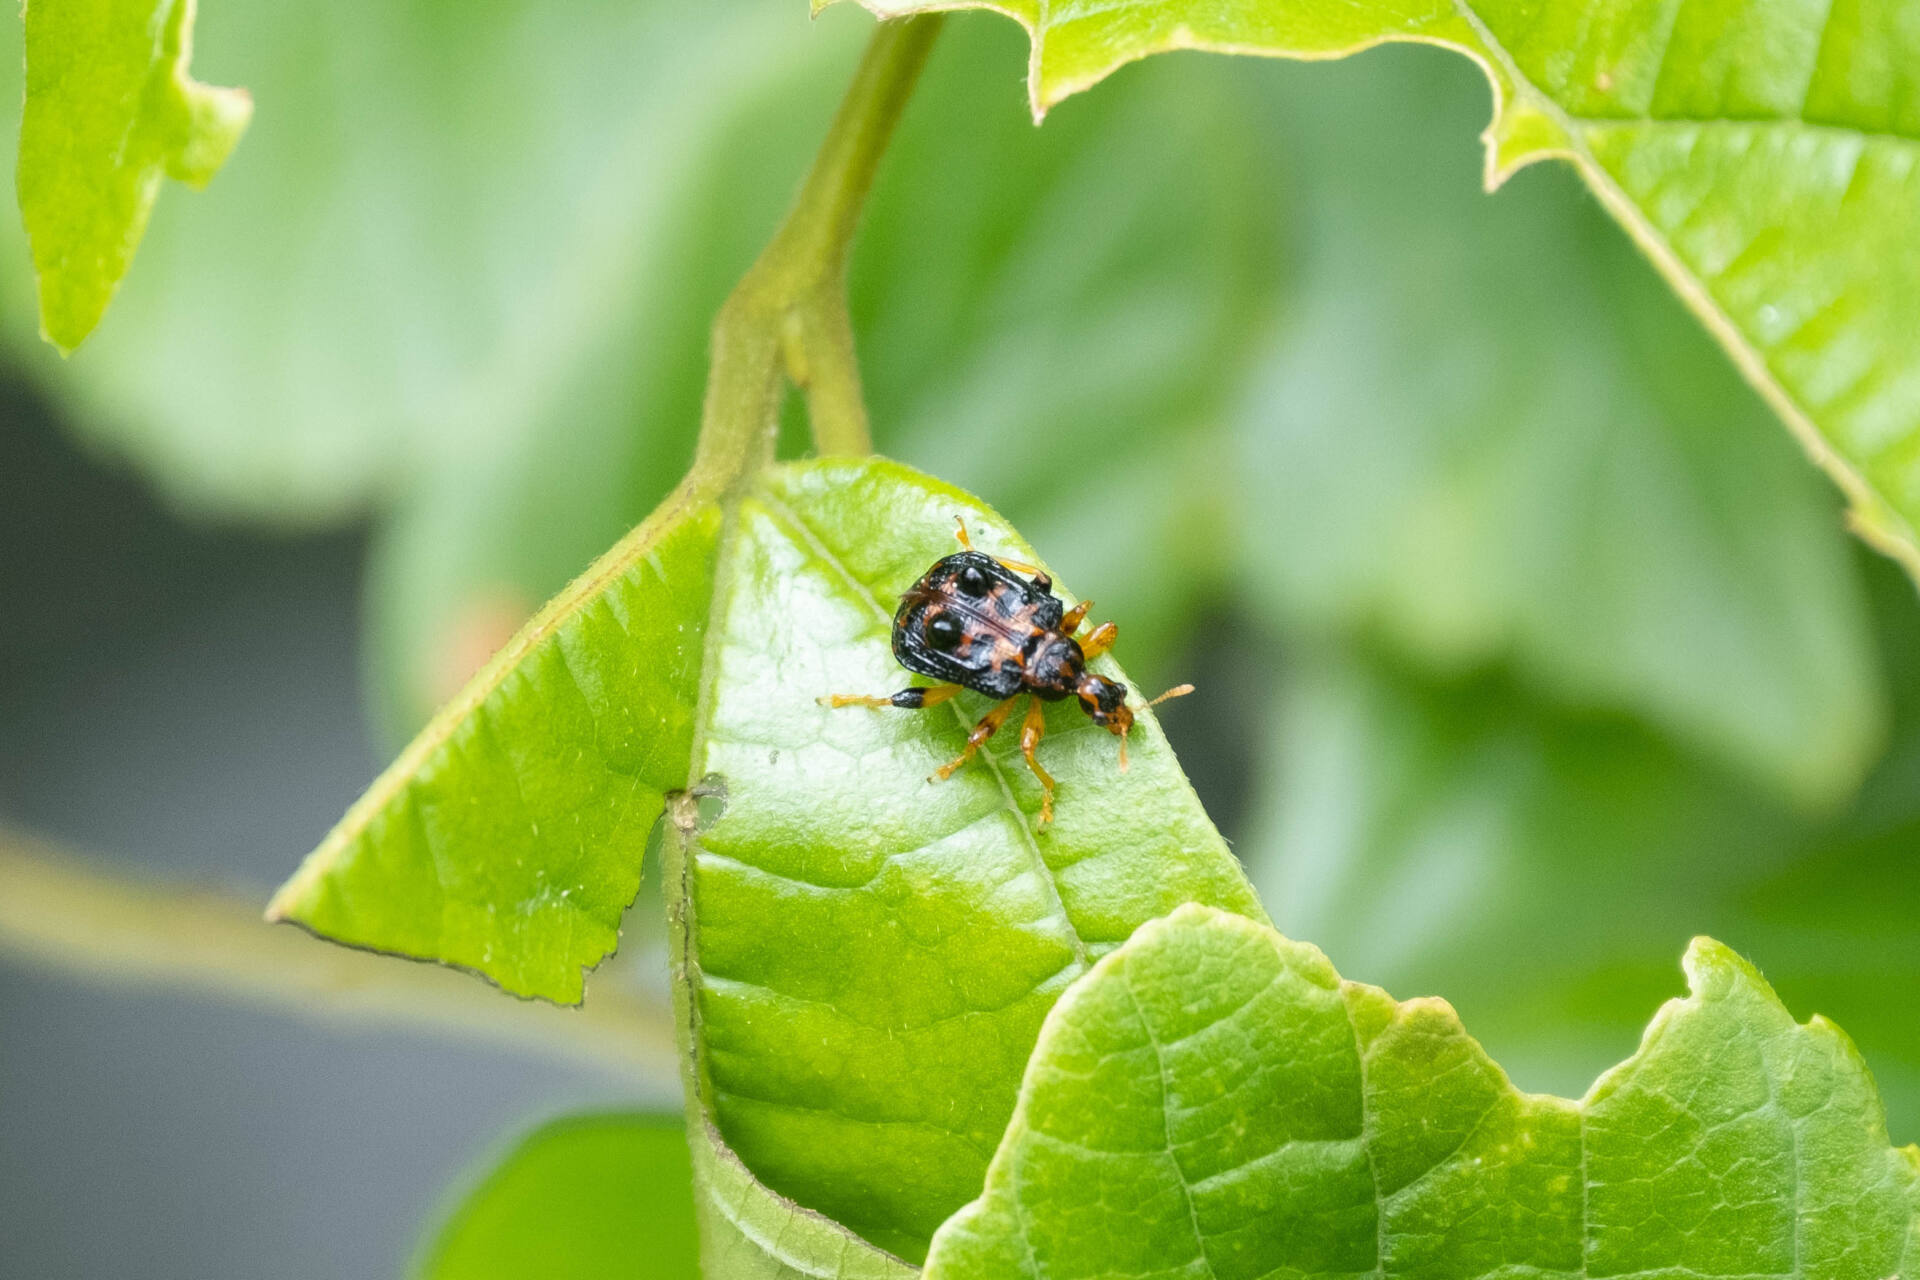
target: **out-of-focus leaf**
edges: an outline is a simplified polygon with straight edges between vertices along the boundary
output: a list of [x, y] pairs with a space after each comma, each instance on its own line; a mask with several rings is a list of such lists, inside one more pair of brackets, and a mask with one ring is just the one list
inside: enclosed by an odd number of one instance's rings
[[[1649, 1000], [1663, 994], [1673, 948], [1706, 923], [1707, 904], [1785, 864], [1799, 824], [1750, 787], [1711, 772], [1657, 735], [1623, 717], [1568, 714], [1543, 705], [1509, 680], [1492, 675], [1463, 683], [1435, 683], [1384, 663], [1300, 648], [1273, 699], [1274, 737], [1258, 772], [1275, 780], [1239, 849], [1284, 930], [1317, 939], [1344, 971], [1383, 984], [1446, 991], [1506, 1063], [1534, 1085], [1567, 1089], [1618, 1053]], [[1597, 1043], [1560, 1024], [1516, 1047], [1505, 1035], [1526, 1029], [1529, 1008], [1544, 995], [1563, 995], [1583, 971], [1616, 965], [1628, 955], [1660, 986], [1636, 985], [1621, 1001], [1632, 1018]], [[1548, 1051], [1550, 1076], [1537, 1076], [1539, 1050]]]
[[215, 88], [190, 79], [195, 0], [37, 0], [24, 4], [26, 87], [16, 182], [21, 209], [39, 281], [41, 327], [45, 337], [66, 352], [91, 333], [125, 275], [143, 235], [163, 176], [203, 188], [223, 165], [252, 116], [252, 100], [244, 90]]
[[[1210, 577], [1183, 555], [1193, 515], [1218, 505], [1220, 404], [1233, 396], [1273, 285], [1277, 167], [1257, 137], [1234, 125], [1250, 116], [1247, 85], [1168, 62], [1036, 132], [1017, 101], [991, 84], [992, 69], [1018, 66], [1020, 36], [1003, 22], [957, 21], [942, 37], [891, 148], [853, 259], [853, 312], [879, 447], [962, 482], [991, 483], [1012, 518], [1034, 528], [1124, 626], [1130, 667], [1157, 674]], [[419, 477], [376, 546], [370, 626], [387, 720], [411, 732], [519, 619], [660, 498], [691, 442], [710, 318], [774, 225], [846, 78], [840, 62], [865, 19], [792, 38], [784, 5], [756, 12], [767, 44], [792, 43], [792, 61], [751, 65], [729, 82], [733, 112], [678, 195], [665, 250], [626, 303], [632, 323], [602, 337], [592, 373], [497, 437]]]
[[1150, 713], [1138, 712], [1130, 773], [1116, 770], [1117, 743], [1068, 702], [1051, 709], [1040, 759], [1060, 782], [1056, 822], [1034, 832], [1040, 794], [1009, 731], [944, 785], [928, 781], [987, 705], [972, 694], [926, 714], [819, 707], [828, 692], [888, 692], [907, 683], [887, 644], [894, 598], [952, 547], [953, 516], [965, 515], [980, 546], [1033, 560], [999, 517], [962, 493], [890, 462], [871, 460], [787, 464], [715, 506], [666, 507], [557, 600], [410, 747], [275, 899], [275, 912], [335, 939], [470, 966], [519, 993], [578, 999], [581, 968], [609, 950], [619, 910], [632, 895], [647, 829], [676, 784], [724, 794], [724, 810], [688, 856], [682, 912], [692, 913], [686, 967], [695, 1003], [700, 1087], [726, 1140], [765, 1185], [911, 1260], [943, 1219], [976, 1191], [1044, 1012], [1075, 974], [1145, 921], [1193, 900], [1261, 917], [1260, 905], [1178, 769]]
[[[749, 55], [726, 74], [726, 90], [701, 108], [704, 140], [695, 151], [635, 157], [628, 180], [649, 183], [645, 226], [627, 232], [644, 240], [620, 289], [596, 292], [594, 318], [584, 318], [565, 374], [519, 404], [518, 415], [417, 473], [376, 538], [370, 564], [367, 650], [382, 723], [403, 742], [534, 608], [658, 503], [687, 463], [700, 414], [712, 317], [773, 229], [832, 111], [860, 34], [857, 22], [795, 32], [784, 7], [760, 2], [727, 11]], [[688, 126], [686, 103], [670, 95], [643, 104], [653, 127], [667, 134]], [[674, 40], [664, 37], [647, 51], [663, 63], [675, 58]], [[692, 48], [704, 48], [705, 28], [693, 26], [677, 37]]]
[[[1435, 683], [1406, 669], [1299, 647], [1273, 703], [1274, 741], [1256, 771], [1275, 780], [1239, 849], [1286, 930], [1319, 939], [1345, 971], [1389, 985], [1446, 991], [1497, 1056], [1529, 1088], [1572, 1089], [1629, 1045], [1646, 1005], [1669, 991], [1668, 955], [1693, 931], [1706, 928], [1765, 960], [1769, 977], [1789, 999], [1842, 1020], [1876, 1064], [1899, 1135], [1920, 1133], [1920, 1035], [1910, 1014], [1920, 994], [1911, 920], [1920, 912], [1920, 881], [1903, 871], [1920, 839], [1919, 704], [1902, 697], [1895, 746], [1848, 812], [1812, 823], [1627, 719], [1556, 710], [1508, 678]], [[1889, 568], [1874, 575], [1895, 689], [1920, 689], [1920, 655], [1909, 583]]]
[[1249, 519], [1239, 560], [1253, 603], [1290, 625], [1382, 638], [1432, 671], [1457, 674], [1504, 663], [1563, 705], [1628, 712], [1676, 734], [1808, 805], [1834, 805], [1856, 787], [1883, 742], [1882, 690], [1860, 591], [1827, 495], [1768, 424], [1764, 408], [1565, 174], [1535, 171], [1488, 199], [1475, 191], [1473, 150], [1464, 126], [1480, 96], [1470, 71], [1432, 51], [1403, 48], [1336, 66], [1275, 71], [1266, 105], [1291, 142], [1300, 274], [1238, 431]]
[[[243, 68], [267, 110], [253, 128], [244, 160], [184, 212], [163, 201], [109, 325], [72, 370], [30, 359], [77, 429], [144, 468], [177, 504], [201, 513], [305, 524], [356, 514], [446, 467], [492, 458], [530, 429], [602, 442], [651, 418], [656, 361], [683, 378], [681, 353], [660, 335], [660, 307], [673, 308], [688, 190], [698, 187], [736, 114], [788, 74], [835, 83], [837, 58], [855, 52], [864, 18], [820, 26], [771, 0], [707, 9], [614, 0], [500, 1], [484, 11], [420, 0], [343, 0], [316, 14], [266, 0], [228, 0], [201, 15], [201, 65]], [[608, 476], [655, 465], [637, 448], [607, 461]], [[575, 571], [630, 519], [571, 560]], [[685, 460], [661, 464], [669, 484]]]
[[1605, 1074], [1580, 1101], [1519, 1093], [1440, 999], [1397, 1002], [1377, 988], [1342, 981], [1322, 953], [1244, 919], [1189, 906], [1142, 929], [1066, 994], [1049, 1017], [981, 1198], [941, 1227], [925, 1270], [931, 1280], [1145, 1276], [1624, 1274], [1762, 1275], [1867, 1280], [1902, 1273], [1920, 1243], [1920, 1148], [1892, 1149], [1872, 1079], [1847, 1037], [1821, 1017], [1798, 1026], [1751, 965], [1704, 938], [1685, 957], [1691, 995], [1662, 1007], [1634, 1056]]
[[522, 1140], [464, 1199], [413, 1269], [418, 1280], [602, 1280], [614, 1276], [637, 1276], [652, 1280], [699, 1280], [700, 1270], [688, 1143], [679, 1115], [605, 1114], [573, 1117], [548, 1124]]
[[[1031, 40], [1030, 95], [1036, 111], [1096, 82], [1126, 62], [1174, 48], [1302, 58], [1336, 57], [1386, 41], [1417, 41], [1455, 48], [1478, 62], [1495, 89], [1495, 117], [1485, 133], [1489, 185], [1544, 157], [1568, 158], [1851, 500], [1853, 525], [1871, 542], [1920, 575], [1920, 352], [1910, 338], [1920, 327], [1920, 26], [1899, 0], [1826, 7], [1729, 0], [1670, 8], [1611, 3], [1542, 9], [1534, 0], [1311, 0], [1257, 0], [1224, 6], [1207, 0], [986, 0], [1027, 27]], [[879, 15], [980, 5], [980, 0], [861, 0]]]

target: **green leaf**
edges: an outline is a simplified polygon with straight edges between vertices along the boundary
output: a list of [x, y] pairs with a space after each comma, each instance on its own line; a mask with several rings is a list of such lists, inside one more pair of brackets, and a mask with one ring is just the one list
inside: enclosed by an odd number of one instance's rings
[[1257, 900], [1178, 769], [1150, 713], [1139, 714], [1129, 773], [1116, 770], [1117, 744], [1068, 702], [1051, 708], [1040, 759], [1060, 781], [1056, 823], [1035, 833], [1040, 794], [1008, 733], [944, 785], [928, 781], [987, 705], [973, 694], [924, 714], [819, 707], [828, 692], [887, 693], [908, 683], [887, 645], [893, 600], [953, 544], [953, 516], [965, 515], [979, 545], [1032, 560], [999, 517], [965, 494], [885, 460], [832, 460], [775, 467], [719, 507], [686, 495], [654, 517], [549, 607], [408, 750], [276, 898], [273, 911], [338, 940], [467, 965], [518, 993], [578, 999], [582, 968], [609, 950], [664, 792], [697, 783], [724, 808], [668, 882], [693, 920], [685, 972], [697, 1021], [700, 1091], [726, 1140], [767, 1187], [908, 1259], [920, 1256], [935, 1226], [976, 1191], [1042, 1017], [1070, 980], [1144, 921], [1195, 900], [1262, 918]]
[[1503, 667], [1560, 706], [1627, 712], [1810, 808], [1834, 807], [1855, 789], [1885, 740], [1884, 693], [1857, 573], [1828, 493], [1679, 305], [1564, 171], [1531, 171], [1489, 201], [1476, 194], [1470, 126], [1483, 98], [1469, 67], [1437, 51], [1402, 47], [1336, 66], [1266, 69], [1261, 107], [1291, 163], [1288, 210], [1300, 268], [1236, 427], [1242, 502], [1258, 513], [1238, 535], [1240, 596], [1295, 635], [1363, 636], [1444, 677]]
[[26, 88], [17, 177], [19, 199], [38, 275], [42, 334], [65, 352], [92, 332], [132, 261], [164, 176], [203, 188], [224, 163], [252, 116], [252, 101], [246, 91], [205, 86], [189, 78], [195, 0], [35, 0], [24, 5]]
[[643, 1275], [652, 1280], [697, 1280], [700, 1274], [689, 1150], [681, 1117], [617, 1113], [572, 1117], [548, 1124], [522, 1140], [462, 1201], [413, 1270], [419, 1280], [515, 1280], [536, 1275], [549, 1280], [600, 1280], [617, 1275]]
[[713, 710], [695, 761], [695, 776], [724, 776], [730, 800], [692, 855], [701, 1033], [717, 1119], [740, 1154], [770, 1185], [909, 1259], [918, 1256], [937, 1223], [975, 1191], [1044, 1011], [1087, 962], [1182, 901], [1201, 900], [1258, 916], [1260, 909], [1152, 725], [1141, 723], [1130, 773], [1115, 770], [1115, 743], [1068, 702], [1050, 710], [1043, 763], [1061, 780], [1056, 823], [1036, 835], [1030, 827], [1041, 797], [1011, 741], [996, 741], [987, 761], [929, 790], [928, 772], [958, 751], [965, 724], [988, 705], [969, 695], [954, 716], [906, 717], [848, 711], [822, 717], [812, 700], [826, 691], [885, 692], [904, 683], [886, 643], [894, 597], [951, 547], [952, 515], [967, 514], [981, 544], [1031, 559], [998, 518], [961, 494], [888, 464], [823, 463], [785, 468], [742, 507], [721, 576], [729, 584], [712, 631]]
[[[1225, 6], [1198, 0], [993, 0], [988, 6], [1021, 21], [1031, 36], [1030, 93], [1035, 112], [1099, 80], [1124, 63], [1172, 48], [1304, 58], [1336, 57], [1386, 41], [1420, 41], [1455, 48], [1479, 62], [1495, 89], [1495, 116], [1485, 135], [1489, 186], [1542, 157], [1567, 157], [1849, 498], [1856, 530], [1920, 574], [1920, 489], [1913, 462], [1920, 433], [1920, 358], [1909, 337], [1920, 328], [1920, 57], [1920, 33], [1897, 0], [1812, 7], [1737, 0], [1674, 7], [1613, 4], [1542, 9], [1530, 0], [1318, 0], [1305, 4], [1263, 0]], [[967, 0], [861, 0], [878, 15], [974, 5]]]
[[666, 504], [550, 603], [411, 744], [275, 896], [267, 912], [337, 941], [459, 965], [489, 977], [511, 992], [576, 1004], [584, 989], [583, 972], [614, 951], [621, 915], [638, 891], [641, 855], [666, 793], [685, 785], [720, 520], [717, 506], [695, 494], [681, 494]]
[[1439, 999], [1397, 1003], [1379, 989], [1341, 980], [1321, 953], [1252, 922], [1194, 905], [1147, 926], [1067, 993], [1048, 1020], [981, 1198], [942, 1227], [926, 1267], [931, 1280], [971, 1277], [1570, 1274], [1706, 1274], [1875, 1279], [1901, 1274], [1920, 1244], [1920, 1148], [1892, 1149], [1872, 1080], [1846, 1036], [1821, 1017], [1797, 1026], [1755, 969], [1718, 943], [1698, 939], [1685, 957], [1691, 994], [1662, 1008], [1635, 1055], [1603, 1076], [1579, 1102], [1518, 1092]]

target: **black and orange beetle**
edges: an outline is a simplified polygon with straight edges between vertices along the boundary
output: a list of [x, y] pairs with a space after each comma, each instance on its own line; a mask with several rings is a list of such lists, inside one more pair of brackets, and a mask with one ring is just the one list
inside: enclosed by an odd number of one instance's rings
[[[1032, 695], [1020, 732], [1020, 751], [1044, 790], [1040, 826], [1052, 820], [1055, 782], [1034, 756], [1044, 730], [1042, 703], [1076, 697], [1089, 718], [1121, 738], [1119, 768], [1127, 769], [1126, 736], [1134, 721], [1125, 685], [1089, 670], [1086, 663], [1111, 648], [1118, 633], [1114, 622], [1101, 623], [1083, 638], [1075, 638], [1093, 602], [1086, 600], [1069, 610], [1053, 592], [1051, 577], [1037, 567], [974, 550], [963, 519], [956, 517], [962, 551], [940, 559], [903, 595], [892, 626], [892, 650], [907, 670], [942, 682], [928, 687], [910, 687], [888, 696], [830, 695], [819, 699], [825, 706], [918, 709], [937, 706], [967, 689], [1001, 700], [974, 725], [959, 756], [936, 771], [932, 780], [949, 779], [1004, 724], [1021, 694]], [[1192, 685], [1179, 685], [1147, 705], [1192, 692]]]

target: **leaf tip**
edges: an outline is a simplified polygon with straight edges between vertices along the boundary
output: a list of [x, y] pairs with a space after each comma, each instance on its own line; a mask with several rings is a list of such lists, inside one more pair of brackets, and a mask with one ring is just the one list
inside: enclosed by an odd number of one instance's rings
[[1687, 977], [1690, 993], [1696, 996], [1705, 994], [1709, 988], [1731, 976], [1749, 974], [1757, 978], [1757, 971], [1729, 947], [1708, 936], [1700, 935], [1692, 939], [1682, 960], [1683, 970]]
[[1726, 945], [1702, 934], [1692, 940], [1683, 959], [1683, 969], [1688, 981], [1689, 1001], [1695, 1003], [1745, 996], [1754, 997], [1778, 1010], [1782, 1019], [1789, 1016], [1783, 1003], [1755, 964]]
[[189, 80], [183, 87], [186, 126], [179, 144], [168, 160], [168, 175], [195, 189], [203, 189], [227, 161], [250, 124], [255, 107], [251, 93], [243, 88], [214, 87]]
[[275, 891], [266, 904], [262, 912], [262, 919], [269, 924], [287, 923], [291, 920], [294, 909], [290, 892], [295, 883], [291, 880]]
[[[118, 276], [109, 280], [67, 269], [61, 264], [44, 265], [36, 255], [36, 282], [40, 336], [66, 360], [98, 325], [119, 284]], [[28, 241], [34, 242], [31, 230]]]
[[1571, 156], [1564, 130], [1558, 121], [1527, 99], [1515, 98], [1502, 100], [1497, 93], [1495, 116], [1481, 136], [1486, 152], [1483, 184], [1488, 193], [1495, 191], [1520, 170], [1550, 158]]
[[78, 345], [87, 335], [93, 326], [89, 325], [69, 337], [56, 334], [50, 326], [52, 322], [44, 307], [41, 312], [39, 334], [43, 341], [52, 346], [63, 360], [70, 359]]

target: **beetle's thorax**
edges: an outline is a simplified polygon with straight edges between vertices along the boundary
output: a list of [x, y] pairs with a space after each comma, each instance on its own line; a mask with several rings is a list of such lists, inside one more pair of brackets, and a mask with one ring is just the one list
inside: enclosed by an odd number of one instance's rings
[[1041, 630], [1034, 635], [1026, 647], [1025, 661], [1027, 684], [1035, 694], [1050, 702], [1064, 699], [1075, 691], [1085, 670], [1085, 655], [1079, 644], [1071, 637], [1057, 630]]

